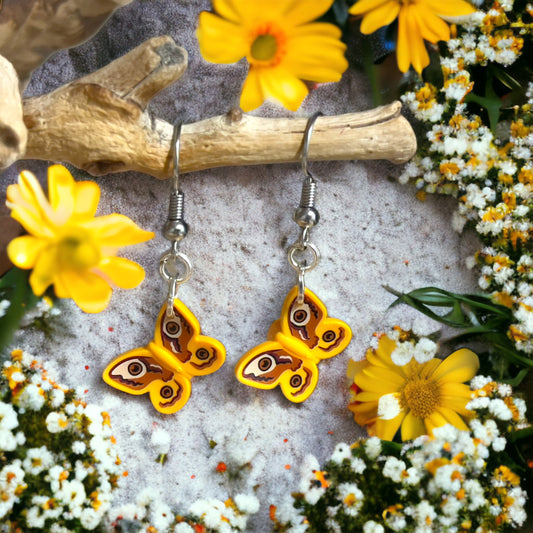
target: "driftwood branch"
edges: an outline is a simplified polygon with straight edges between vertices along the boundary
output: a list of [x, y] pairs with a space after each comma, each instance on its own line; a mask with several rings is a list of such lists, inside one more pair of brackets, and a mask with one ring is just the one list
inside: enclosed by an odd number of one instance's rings
[[[171, 173], [170, 145], [173, 126], [167, 122], [152, 118], [146, 110], [149, 101], [159, 91], [179, 78], [186, 69], [188, 54], [168, 37], [159, 37], [147, 41], [129, 53], [96, 72], [68, 84], [49, 94], [24, 100], [24, 120], [28, 130], [28, 143], [24, 158], [68, 162], [94, 175], [134, 170], [165, 180]], [[239, 110], [233, 110], [229, 114], [183, 126], [179, 170], [186, 172], [215, 167], [294, 162], [298, 161], [307, 118], [282, 119], [264, 118], [243, 115]], [[319, 118], [316, 122], [309, 150], [309, 160], [385, 159], [399, 164], [409, 160], [416, 152], [416, 141], [411, 126], [400, 114], [401, 104], [397, 102], [369, 111]]]
[[72, 47], [86, 40], [100, 28], [114, 10], [131, 2], [133, 0], [3, 0], [3, 6], [0, 15], [0, 53], [12, 63], [18, 73], [21, 85], [25, 86], [33, 70], [39, 66], [53, 53], [59, 50]]
[[8, 60], [0, 55], [0, 169], [2, 163], [6, 166], [12, 163], [24, 154], [26, 146], [27, 136], [27, 132], [23, 120], [23, 112], [22, 101], [19, 89], [19, 82], [17, 74], [14, 68]]

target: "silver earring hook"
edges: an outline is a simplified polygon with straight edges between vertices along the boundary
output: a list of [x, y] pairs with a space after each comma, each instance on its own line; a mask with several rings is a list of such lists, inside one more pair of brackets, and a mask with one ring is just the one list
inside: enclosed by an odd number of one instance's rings
[[173, 158], [173, 169], [172, 190], [177, 191], [179, 190], [179, 167], [180, 145], [182, 123], [176, 123], [174, 127], [172, 139], [171, 143]]
[[167, 316], [173, 316], [174, 312], [173, 305], [174, 300], [177, 296], [178, 286], [190, 278], [192, 266], [188, 257], [179, 251], [179, 243], [187, 236], [188, 226], [184, 219], [184, 194], [179, 188], [179, 163], [180, 147], [181, 123], [177, 123], [174, 128], [171, 146], [174, 165], [171, 186], [168, 216], [163, 228], [163, 236], [171, 242], [171, 249], [160, 258], [160, 274], [169, 286], [167, 297]]
[[301, 158], [303, 171], [305, 176], [302, 185], [302, 191], [299, 205], [294, 212], [293, 219], [300, 227], [300, 238], [288, 249], [288, 259], [291, 266], [298, 274], [298, 288], [297, 303], [303, 303], [305, 298], [305, 274], [316, 267], [320, 259], [320, 254], [318, 248], [310, 242], [310, 229], [319, 222], [319, 214], [315, 207], [315, 199], [317, 183], [308, 170], [309, 145], [315, 121], [322, 114], [319, 110], [309, 118], [304, 133]]
[[308, 165], [309, 145], [315, 123], [317, 118], [322, 115], [322, 111], [318, 111], [311, 115], [308, 119], [304, 133], [301, 158], [302, 162], [302, 169], [306, 177], [312, 177], [308, 170]]

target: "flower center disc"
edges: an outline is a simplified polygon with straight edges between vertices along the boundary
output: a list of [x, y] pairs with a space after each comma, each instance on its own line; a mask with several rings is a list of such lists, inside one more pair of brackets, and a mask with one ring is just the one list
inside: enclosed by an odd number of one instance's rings
[[277, 38], [272, 35], [268, 34], [264, 34], [256, 37], [254, 41], [251, 46], [251, 54], [253, 58], [259, 61], [269, 61], [273, 59], [276, 55], [278, 48]]
[[413, 379], [407, 382], [402, 392], [401, 400], [402, 408], [408, 408], [416, 418], [426, 418], [432, 414], [439, 403], [440, 397], [440, 391], [438, 386], [435, 382], [423, 379]]
[[64, 268], [77, 270], [92, 267], [99, 263], [100, 259], [100, 253], [98, 248], [92, 241], [87, 233], [82, 230], [78, 230], [64, 236], [58, 243], [58, 257], [61, 264]]

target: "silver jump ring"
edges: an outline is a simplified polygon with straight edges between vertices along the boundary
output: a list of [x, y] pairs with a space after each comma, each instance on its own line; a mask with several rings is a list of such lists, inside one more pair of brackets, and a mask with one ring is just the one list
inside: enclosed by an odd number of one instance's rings
[[[292, 268], [293, 268], [301, 275], [313, 269], [318, 265], [320, 258], [320, 253], [317, 247], [308, 241], [303, 247], [298, 243], [291, 246], [288, 251], [288, 260]], [[298, 252], [302, 253], [308, 251], [306, 250], [311, 250], [312, 258], [308, 264], [307, 262], [303, 263], [296, 258], [295, 255]]]
[[[178, 252], [177, 254], [168, 252], [160, 258], [160, 265], [159, 267], [160, 273], [163, 279], [171, 284], [179, 284], [184, 283], [190, 279], [192, 269], [192, 265], [189, 259], [185, 254]], [[179, 276], [179, 267], [180, 265], [184, 267], [184, 272]]]
[[322, 115], [322, 111], [318, 111], [309, 117], [304, 133], [301, 158], [302, 160], [302, 169], [306, 177], [312, 177], [308, 170], [308, 165], [309, 145], [315, 123], [317, 118]]

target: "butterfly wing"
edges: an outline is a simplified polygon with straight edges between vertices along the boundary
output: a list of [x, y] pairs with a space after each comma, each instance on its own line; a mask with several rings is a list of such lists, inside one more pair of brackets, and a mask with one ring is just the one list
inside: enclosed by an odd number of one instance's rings
[[109, 385], [119, 390], [131, 394], [138, 395], [149, 393], [154, 408], [165, 414], [173, 414], [183, 407], [190, 397], [191, 388], [190, 381], [186, 375], [180, 371], [179, 366], [160, 356], [148, 347], [131, 350], [115, 358], [104, 370], [103, 379]]
[[304, 300], [301, 304], [297, 300], [298, 288], [294, 287], [289, 293], [283, 305], [279, 328], [281, 335], [278, 339], [288, 338], [302, 344], [301, 353], [307, 353], [309, 357], [317, 362], [322, 359], [329, 358], [339, 354], [347, 347], [353, 336], [350, 327], [341, 320], [329, 317], [325, 306], [317, 296], [310, 289], [305, 289]]
[[279, 343], [275, 341], [267, 341], [250, 350], [240, 359], [235, 369], [235, 375], [241, 383], [260, 389], [272, 389], [279, 385], [285, 396], [292, 402], [299, 403], [307, 399], [313, 391], [316, 386], [318, 375], [315, 362], [306, 361], [290, 353]]
[[174, 315], [169, 317], [166, 312], [166, 304], [162, 307], [156, 323], [154, 339], [155, 344], [164, 348], [178, 359], [182, 365], [183, 370], [190, 376], [201, 376], [213, 373], [221, 367], [225, 360], [225, 348], [218, 340], [201, 334], [200, 324], [191, 311], [180, 300], [174, 299]]

